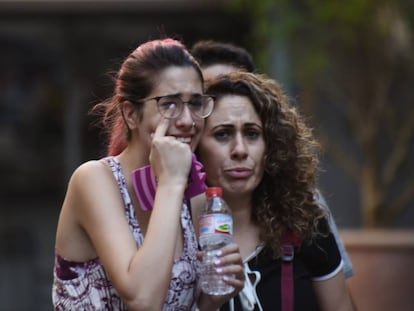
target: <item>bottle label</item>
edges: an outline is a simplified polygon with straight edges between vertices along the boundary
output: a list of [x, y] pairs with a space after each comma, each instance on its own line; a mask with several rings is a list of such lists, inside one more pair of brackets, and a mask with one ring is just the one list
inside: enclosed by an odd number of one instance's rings
[[207, 234], [213, 234], [215, 233], [231, 235], [233, 232], [233, 223], [231, 215], [225, 214], [209, 214], [201, 216], [200, 221], [200, 235]]

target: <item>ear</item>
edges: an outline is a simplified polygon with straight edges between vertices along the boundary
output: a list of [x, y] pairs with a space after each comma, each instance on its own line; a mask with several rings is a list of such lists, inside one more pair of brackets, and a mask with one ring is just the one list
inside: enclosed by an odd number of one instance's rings
[[121, 112], [124, 120], [129, 130], [136, 129], [139, 123], [139, 114], [136, 107], [130, 102], [129, 101], [125, 101], [121, 103]]

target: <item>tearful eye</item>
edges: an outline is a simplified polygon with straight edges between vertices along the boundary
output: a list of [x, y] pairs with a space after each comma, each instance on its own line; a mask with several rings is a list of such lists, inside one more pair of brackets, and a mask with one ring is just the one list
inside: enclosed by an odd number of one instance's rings
[[171, 108], [177, 108], [178, 105], [176, 101], [172, 100], [166, 100], [159, 103], [160, 110], [161, 109], [163, 110], [166, 111]]
[[158, 102], [158, 106], [160, 113], [167, 117], [172, 118], [173, 118], [179, 115], [182, 104], [182, 103], [179, 98], [173, 97], [163, 97], [165, 98], [161, 98]]
[[211, 113], [214, 107], [214, 97], [207, 95], [197, 94], [193, 94], [189, 100], [190, 101], [183, 101], [180, 94], [176, 94], [172, 95], [169, 95], [150, 98], [148, 99], [155, 99], [160, 113], [167, 118], [178, 118], [183, 111], [185, 104], [195, 117], [199, 118], [204, 118], [208, 117]]

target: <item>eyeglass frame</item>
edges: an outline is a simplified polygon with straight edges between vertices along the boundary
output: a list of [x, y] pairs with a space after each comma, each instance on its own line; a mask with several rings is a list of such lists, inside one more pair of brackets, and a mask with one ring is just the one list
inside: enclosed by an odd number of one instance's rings
[[[182, 94], [181, 93], [177, 93], [175, 94], [169, 94], [165, 95], [146, 98], [144, 98], [137, 101], [140, 102], [144, 102], [152, 100], [156, 100], [157, 108], [159, 113], [165, 118], [170, 119], [174, 119], [179, 118], [184, 110], [184, 105], [187, 105], [187, 108], [191, 100], [194, 96], [199, 96], [202, 98], [211, 98], [213, 103], [211, 110], [208, 114], [204, 116], [200, 116], [198, 115], [189, 108], [188, 108], [192, 115], [196, 116], [197, 118], [204, 119], [211, 115], [214, 109], [215, 101], [216, 97], [214, 95], [204, 94], [192, 94], [189, 101], [185, 101], [181, 98]], [[164, 115], [164, 113], [160, 111], [159, 101], [163, 98], [165, 98], [168, 97], [178, 98], [182, 103], [183, 104], [182, 109], [177, 116], [171, 117]]]

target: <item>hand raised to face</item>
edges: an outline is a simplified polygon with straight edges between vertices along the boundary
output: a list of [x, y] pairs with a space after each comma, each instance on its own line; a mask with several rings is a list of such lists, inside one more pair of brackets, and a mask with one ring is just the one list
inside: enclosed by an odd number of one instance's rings
[[172, 120], [163, 117], [158, 125], [153, 136], [150, 155], [150, 162], [158, 181], [160, 181], [164, 178], [172, 179], [179, 183], [187, 183], [189, 173], [192, 159], [192, 154], [190, 146], [182, 142], [175, 137], [166, 135]]

